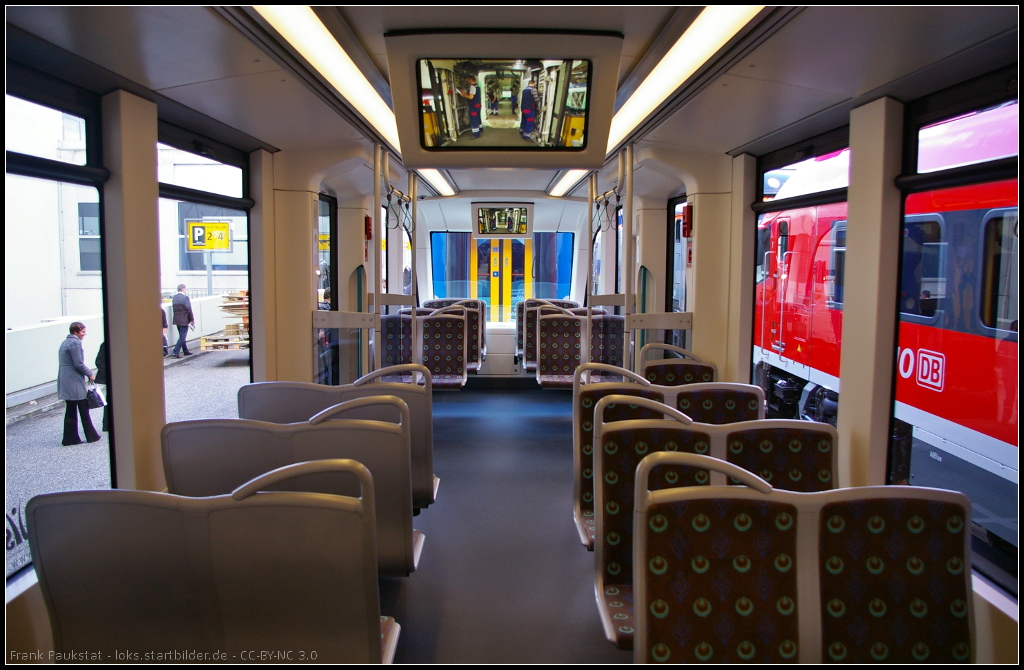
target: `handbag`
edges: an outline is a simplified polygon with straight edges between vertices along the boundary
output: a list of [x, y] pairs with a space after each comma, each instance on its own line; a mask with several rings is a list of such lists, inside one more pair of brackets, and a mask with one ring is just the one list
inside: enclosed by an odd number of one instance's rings
[[89, 409], [97, 409], [106, 406], [106, 401], [101, 391], [94, 385], [90, 384], [86, 397], [87, 405]]

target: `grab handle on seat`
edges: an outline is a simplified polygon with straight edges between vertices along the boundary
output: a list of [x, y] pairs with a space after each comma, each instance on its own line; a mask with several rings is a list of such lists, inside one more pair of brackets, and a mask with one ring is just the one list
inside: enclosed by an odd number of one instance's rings
[[403, 364], [386, 367], [367, 374], [355, 381], [352, 385], [357, 387], [361, 386], [380, 377], [402, 372], [412, 372], [419, 373], [425, 380], [428, 387], [430, 386], [432, 379], [429, 369], [420, 364], [411, 363], [409, 364]]
[[[640, 375], [624, 368], [602, 363], [588, 362], [577, 367], [575, 375], [577, 381], [582, 381], [583, 374], [591, 370], [604, 372], [625, 377], [635, 382], [644, 386], [651, 386], [651, 382]], [[588, 380], [589, 382], [589, 375], [587, 375]]]
[[368, 515], [374, 512], [374, 491], [372, 475], [362, 463], [351, 459], [325, 459], [292, 464], [278, 468], [255, 478], [235, 489], [231, 495], [234, 500], [242, 501], [259, 491], [279, 482], [300, 476], [330, 472], [350, 472], [358, 477], [360, 484], [360, 499]]
[[316, 425], [345, 412], [368, 406], [391, 405], [397, 408], [400, 412], [403, 431], [408, 432], [410, 425], [410, 416], [408, 405], [398, 397], [391, 395], [382, 395], [359, 398], [340, 403], [321, 411], [309, 419], [309, 424]]
[[648, 491], [648, 476], [651, 470], [662, 465], [675, 465], [699, 468], [715, 471], [738, 480], [747, 486], [763, 494], [768, 494], [774, 489], [769, 483], [756, 475], [736, 465], [720, 459], [704, 455], [680, 452], [657, 452], [644, 457], [637, 468], [635, 483], [636, 491]]
[[648, 351], [654, 349], [669, 351], [679, 354], [684, 358], [689, 358], [697, 362], [705, 362], [692, 352], [686, 349], [669, 344], [659, 343], [648, 343], [641, 350], [640, 357], [641, 365], [644, 365], [648, 362], [646, 356]]
[[602, 398], [596, 403], [594, 418], [594, 424], [604, 424], [603, 412], [608, 405], [620, 403], [642, 407], [659, 412], [685, 425], [689, 425], [694, 422], [689, 416], [670, 406], [652, 399], [621, 394], [613, 394]]

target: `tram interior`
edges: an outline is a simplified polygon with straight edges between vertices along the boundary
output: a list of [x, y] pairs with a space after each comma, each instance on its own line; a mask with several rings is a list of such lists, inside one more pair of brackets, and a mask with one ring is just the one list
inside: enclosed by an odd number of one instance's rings
[[[27, 7], [7, 7], [7, 95], [84, 119], [86, 157], [77, 163], [10, 147], [19, 130], [8, 113], [8, 180], [13, 175], [100, 188], [102, 329], [111, 361], [111, 488], [92, 498], [55, 484], [26, 507], [33, 560], [6, 575], [8, 662], [95, 660], [73, 655], [135, 634], [139, 649], [180, 638], [182, 649], [268, 650], [241, 661], [456, 662], [1017, 662], [1017, 9], [1009, 6], [915, 7]], [[180, 446], [172, 468], [168, 438], [193, 422], [166, 423], [158, 323], [141, 318], [160, 298], [157, 203], [170, 197], [246, 223], [250, 386], [270, 399], [239, 401], [239, 418], [195, 418], [203, 449]], [[243, 171], [239, 193], [215, 193], [200, 180], [173, 186], [157, 175], [157, 142]], [[252, 516], [252, 526], [224, 524], [229, 542], [119, 505]], [[757, 550], [754, 574], [780, 576], [750, 601], [720, 584], [727, 569], [743, 576]], [[258, 515], [276, 500], [302, 536], [300, 557], [289, 554], [287, 532]], [[733, 550], [701, 534], [725, 508], [737, 510]], [[717, 551], [715, 598], [683, 578]], [[260, 451], [244, 468], [224, 461], [217, 439]], [[353, 534], [323, 533], [300, 509], [315, 506]], [[775, 462], [746, 461], [734, 421], [752, 431], [746, 457], [778, 447]], [[658, 545], [669, 510], [701, 511], [663, 536], [684, 539]], [[207, 478], [178, 502], [174, 471]], [[170, 563], [189, 549], [210, 555], [194, 572]], [[914, 582], [924, 553], [942, 577]], [[880, 556], [910, 573], [883, 583]], [[865, 508], [885, 529], [851, 530]], [[739, 545], [757, 532], [778, 554]], [[97, 605], [105, 591], [128, 594], [124, 603]], [[930, 145], [921, 128], [955, 129]], [[79, 505], [109, 505], [108, 517], [87, 515]], [[205, 584], [222, 599], [187, 600]], [[314, 597], [316, 579], [346, 574]], [[169, 581], [148, 592], [149, 567]], [[921, 548], [940, 518], [946, 535]], [[208, 258], [196, 283], [221, 272]], [[199, 610], [208, 629], [178, 618]], [[969, 116], [979, 131], [944, 125]], [[8, 299], [24, 280], [8, 273]], [[853, 544], [838, 541], [847, 517]], [[332, 438], [348, 429], [358, 444]]]

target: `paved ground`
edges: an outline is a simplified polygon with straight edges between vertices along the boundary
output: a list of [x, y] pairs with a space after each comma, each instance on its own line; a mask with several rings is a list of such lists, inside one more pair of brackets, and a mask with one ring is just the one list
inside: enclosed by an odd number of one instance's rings
[[[66, 447], [61, 445], [65, 404], [53, 396], [8, 410], [6, 433], [5, 539], [7, 576], [30, 561], [28, 547], [24, 532], [23, 506], [35, 494], [53, 491], [110, 487], [109, 441], [105, 432], [99, 442]], [[237, 418], [237, 389], [250, 381], [248, 350], [199, 353], [182, 359], [165, 359], [165, 392], [167, 421], [176, 421], [193, 418]], [[93, 423], [99, 430], [103, 410], [92, 410]]]

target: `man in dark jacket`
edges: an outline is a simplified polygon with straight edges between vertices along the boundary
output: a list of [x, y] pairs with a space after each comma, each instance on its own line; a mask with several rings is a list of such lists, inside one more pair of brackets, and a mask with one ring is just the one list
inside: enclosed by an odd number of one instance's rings
[[186, 339], [190, 325], [194, 326], [195, 321], [191, 306], [190, 299], [185, 293], [186, 286], [183, 284], [178, 284], [178, 291], [172, 300], [173, 316], [173, 324], [177, 327], [179, 336], [177, 342], [174, 347], [172, 355], [176, 358], [182, 358], [182, 353], [186, 356], [191, 355], [187, 348]]

